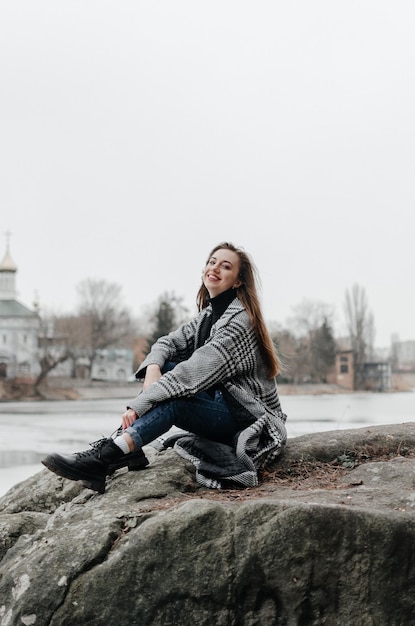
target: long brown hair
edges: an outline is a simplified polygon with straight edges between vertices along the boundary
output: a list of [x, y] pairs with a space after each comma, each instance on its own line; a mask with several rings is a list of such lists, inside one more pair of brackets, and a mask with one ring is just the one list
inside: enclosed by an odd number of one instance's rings
[[[236, 295], [245, 307], [257, 338], [260, 351], [264, 359], [270, 379], [274, 377], [280, 372], [280, 363], [273, 343], [268, 330], [264, 321], [257, 290], [258, 274], [256, 267], [248, 254], [243, 250], [228, 242], [223, 242], [214, 247], [207, 259], [206, 265], [217, 250], [224, 249], [230, 250], [239, 256], [240, 262], [239, 280], [241, 281], [241, 285], [235, 289]], [[207, 289], [202, 282], [196, 298], [198, 309], [200, 311], [208, 306], [210, 297]]]

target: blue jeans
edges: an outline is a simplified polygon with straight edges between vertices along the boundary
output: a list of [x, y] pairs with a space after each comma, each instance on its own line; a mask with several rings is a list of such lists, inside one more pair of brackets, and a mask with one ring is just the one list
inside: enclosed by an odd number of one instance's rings
[[221, 392], [217, 390], [213, 398], [205, 391], [190, 397], [167, 400], [161, 403], [136, 420], [126, 431], [132, 438], [137, 449], [149, 443], [167, 431], [173, 426], [189, 431], [205, 438], [223, 443], [230, 444], [234, 436], [241, 428], [231, 414]]

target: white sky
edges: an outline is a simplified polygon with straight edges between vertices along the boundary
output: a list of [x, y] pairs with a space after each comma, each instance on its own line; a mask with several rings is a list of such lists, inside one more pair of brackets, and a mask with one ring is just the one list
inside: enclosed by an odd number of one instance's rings
[[18, 267], [17, 282], [20, 301], [31, 307], [36, 289], [43, 307], [62, 312], [76, 309], [76, 285], [85, 278], [103, 278], [122, 285], [126, 303], [136, 315], [165, 291], [175, 291], [192, 309], [203, 265], [210, 248], [224, 239], [242, 246], [252, 255], [261, 274], [265, 318], [284, 324], [294, 307], [306, 298], [335, 306], [337, 333], [342, 333], [344, 292], [356, 282], [365, 288], [375, 320], [377, 346], [389, 345], [391, 332], [403, 339], [415, 339], [414, 255], [415, 91], [415, 3], [411, 0], [350, 0], [341, 3], [330, 0], [229, 0], [116, 0], [2, 0], [0, 4], [0, 259], [4, 255], [6, 231], [11, 230], [11, 255]]

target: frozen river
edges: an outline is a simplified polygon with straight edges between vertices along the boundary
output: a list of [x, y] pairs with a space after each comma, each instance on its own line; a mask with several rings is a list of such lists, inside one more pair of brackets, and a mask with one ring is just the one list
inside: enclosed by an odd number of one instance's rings
[[[40, 459], [49, 452], [69, 453], [87, 449], [89, 443], [112, 433], [118, 427], [125, 403], [119, 399], [107, 400], [57, 401], [0, 403], [0, 496], [4, 494], [10, 487], [43, 469]], [[372, 393], [321, 395], [317, 396], [303, 395], [281, 396], [282, 408], [287, 415], [288, 437], [325, 431], [395, 423], [415, 422], [415, 392], [396, 393]]]

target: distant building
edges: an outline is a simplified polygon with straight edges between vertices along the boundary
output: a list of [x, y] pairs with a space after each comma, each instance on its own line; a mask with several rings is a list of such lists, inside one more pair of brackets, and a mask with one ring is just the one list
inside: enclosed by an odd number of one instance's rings
[[17, 267], [12, 260], [9, 249], [9, 243], [7, 239], [6, 253], [0, 264], [0, 380], [12, 379], [23, 382], [32, 382], [40, 372], [40, 366], [38, 356], [38, 337], [40, 326], [40, 319], [36, 310], [31, 310], [16, 299], [16, 279]]
[[[389, 361], [379, 360], [364, 363], [363, 370], [364, 390], [385, 391], [392, 389], [392, 369]], [[345, 389], [354, 390], [354, 365], [353, 350], [339, 350], [336, 354], [334, 366], [327, 379], [330, 384], [336, 384]]]
[[334, 367], [327, 377], [327, 381], [332, 384], [336, 384], [345, 389], [352, 390], [354, 389], [354, 363], [352, 350], [339, 350], [336, 354]]
[[128, 349], [115, 348], [113, 349], [103, 349], [98, 351], [94, 362], [92, 366], [91, 375], [92, 380], [119, 382], [125, 382], [130, 379], [133, 373], [133, 351]]
[[364, 372], [365, 390], [380, 391], [390, 390], [392, 386], [392, 373], [391, 364], [388, 362], [381, 362], [377, 361], [375, 362], [368, 362], [364, 363]]
[[396, 339], [392, 341], [392, 358], [394, 371], [399, 371], [403, 372], [406, 371], [415, 372], [415, 340], [401, 341]]

